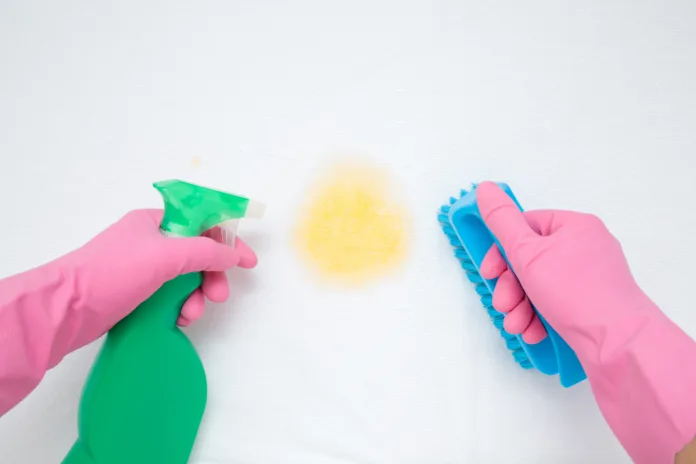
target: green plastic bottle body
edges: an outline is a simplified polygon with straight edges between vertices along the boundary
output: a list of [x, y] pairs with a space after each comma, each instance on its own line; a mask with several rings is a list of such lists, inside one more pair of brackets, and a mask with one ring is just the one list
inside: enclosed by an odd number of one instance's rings
[[164, 285], [153, 295], [109, 332], [86, 383], [81, 401], [78, 422], [79, 438], [63, 462], [65, 464], [187, 464], [204, 413], [207, 396], [206, 378], [203, 366], [193, 345], [176, 324], [181, 309], [187, 298], [201, 283], [201, 274], [195, 273], [180, 276]]

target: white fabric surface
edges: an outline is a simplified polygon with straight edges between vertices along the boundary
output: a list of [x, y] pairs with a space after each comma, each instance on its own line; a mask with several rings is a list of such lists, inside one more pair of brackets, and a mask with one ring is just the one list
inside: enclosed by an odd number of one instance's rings
[[[0, 2], [0, 193], [4, 197], [0, 276], [22, 271], [77, 247], [129, 209], [161, 205], [150, 182], [174, 176], [249, 195], [269, 204], [265, 220], [244, 222], [239, 233], [257, 250], [261, 262], [254, 272], [232, 272], [234, 297], [226, 307], [211, 307], [202, 321], [189, 331], [207, 367], [210, 386], [209, 406], [192, 463], [203, 464], [617, 463], [629, 462], [599, 414], [586, 383], [566, 391], [552, 378], [518, 369], [493, 329], [440, 232], [435, 215], [440, 204], [470, 182], [489, 178], [510, 183], [524, 207], [580, 209], [601, 215], [620, 239], [645, 290], [689, 333], [696, 334], [692, 297], [695, 223], [691, 198], [696, 142], [696, 33], [693, 26], [696, 4], [688, 1], [472, 1], [358, 0], [353, 2], [240, 0], [236, 1], [4, 1]], [[409, 260], [399, 273], [355, 294], [317, 286], [291, 247], [289, 235], [309, 183], [335, 153], [358, 153], [387, 168], [414, 218]], [[59, 463], [75, 437], [78, 396], [98, 343], [68, 357], [27, 400], [0, 421], [0, 462], [29, 464]]]

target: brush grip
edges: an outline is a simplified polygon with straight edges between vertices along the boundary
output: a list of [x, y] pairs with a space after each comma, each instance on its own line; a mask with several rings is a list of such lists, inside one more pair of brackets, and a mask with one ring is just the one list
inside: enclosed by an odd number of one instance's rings
[[[548, 375], [559, 374], [560, 382], [564, 387], [569, 387], [578, 383], [585, 379], [586, 375], [575, 353], [560, 335], [551, 327], [531, 301], [533, 309], [546, 329], [548, 336], [538, 344], [527, 344], [518, 334], [516, 337], [533, 364], [539, 371]], [[449, 217], [451, 225], [480, 274], [480, 266], [485, 255], [494, 243], [497, 246], [511, 271], [515, 272], [501, 244], [485, 223], [478, 208], [476, 197], [476, 187], [471, 192], [467, 193], [450, 208]], [[497, 184], [510, 197], [519, 209], [523, 211], [521, 206], [508, 186], [502, 182]], [[498, 279], [490, 280], [482, 279], [492, 295]]]

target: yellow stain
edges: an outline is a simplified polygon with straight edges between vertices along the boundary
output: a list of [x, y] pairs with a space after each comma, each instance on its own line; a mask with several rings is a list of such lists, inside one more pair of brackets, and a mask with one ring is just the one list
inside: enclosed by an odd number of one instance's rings
[[300, 250], [314, 268], [324, 277], [347, 284], [360, 284], [386, 273], [404, 260], [406, 252], [406, 215], [399, 202], [390, 194], [387, 176], [379, 170], [365, 165], [338, 165], [312, 188], [310, 197], [305, 209], [300, 215], [296, 236]]

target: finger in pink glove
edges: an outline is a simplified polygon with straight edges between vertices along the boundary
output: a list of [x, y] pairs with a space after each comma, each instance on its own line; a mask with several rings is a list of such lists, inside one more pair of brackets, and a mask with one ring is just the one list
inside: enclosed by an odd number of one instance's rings
[[[193, 322], [202, 317], [205, 307], [205, 298], [218, 304], [226, 301], [229, 295], [229, 285], [225, 271], [208, 271], [203, 273], [203, 281], [201, 287], [195, 291], [189, 298], [184, 305], [177, 323], [178, 325], [183, 327], [188, 326]], [[238, 253], [238, 261], [235, 265], [242, 268], [250, 269], [256, 266], [257, 260], [255, 253], [240, 239], [236, 238], [235, 249]], [[219, 227], [215, 227], [203, 235], [223, 244], [222, 234]]]
[[483, 260], [480, 267], [482, 277], [490, 280], [498, 278], [493, 296], [493, 307], [498, 311], [505, 314], [503, 327], [508, 333], [521, 336], [526, 343], [533, 344], [541, 342], [547, 335], [546, 331], [538, 316], [534, 312], [530, 302], [513, 272], [509, 269], [505, 260], [497, 247], [493, 246], [486, 255]]

